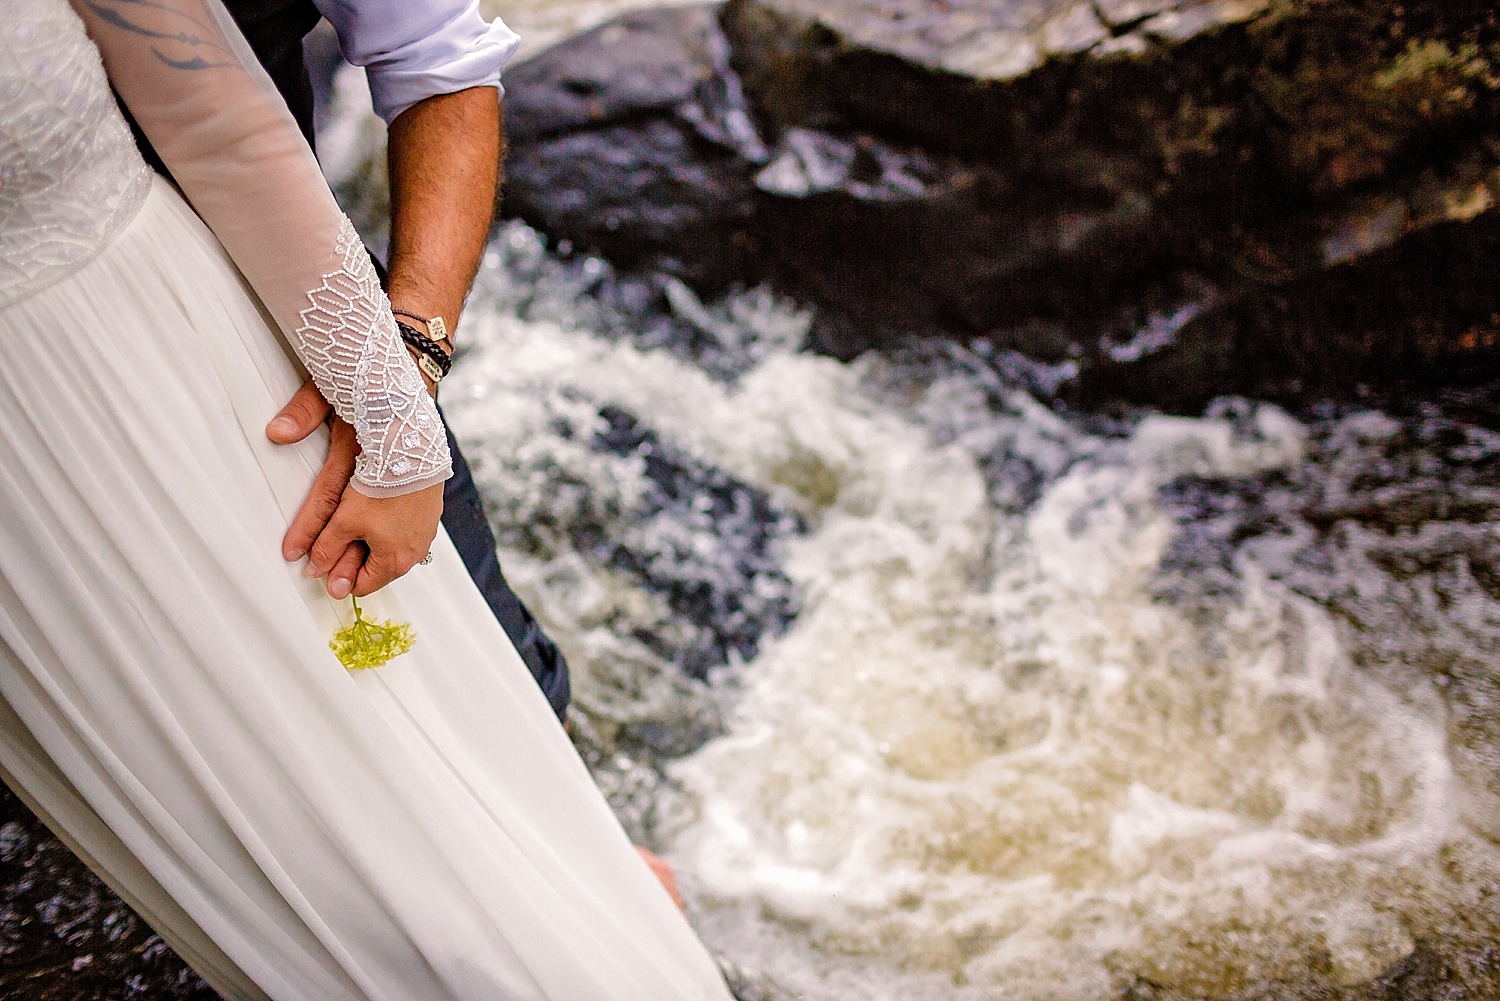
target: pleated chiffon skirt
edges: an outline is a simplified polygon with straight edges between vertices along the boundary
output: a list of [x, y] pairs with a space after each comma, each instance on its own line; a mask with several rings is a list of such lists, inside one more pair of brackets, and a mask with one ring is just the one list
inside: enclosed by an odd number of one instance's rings
[[417, 646], [380, 669], [348, 673], [329, 652], [328, 639], [353, 613], [280, 558], [280, 540], [323, 460], [326, 436], [292, 447], [271, 445], [262, 428], [303, 381], [301, 373], [221, 247], [171, 187], [158, 180], [137, 217], [92, 260], [64, 279], [0, 310], [0, 764], [7, 782], [226, 998], [284, 1001], [728, 1001], [717, 967], [629, 844], [534, 683], [440, 531], [433, 560], [362, 603], [373, 616], [412, 623]]

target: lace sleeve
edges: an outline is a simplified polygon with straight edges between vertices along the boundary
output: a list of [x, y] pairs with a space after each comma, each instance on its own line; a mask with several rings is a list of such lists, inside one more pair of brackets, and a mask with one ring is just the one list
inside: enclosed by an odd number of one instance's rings
[[298, 128], [218, 0], [71, 0], [99, 49], [111, 81], [195, 209], [220, 240], [339, 416], [354, 426], [361, 450], [352, 482], [371, 497], [407, 493], [445, 480], [452, 470], [445, 433], [435, 407], [398, 334], [389, 305], [357, 234], [336, 204]]
[[299, 353], [323, 395], [354, 428], [361, 448], [353, 478], [370, 495], [394, 495], [445, 480], [452, 469], [445, 435], [432, 400], [394, 327], [394, 319], [362, 242], [346, 217], [334, 248], [342, 264], [307, 295], [308, 305], [300, 314], [295, 340], [300, 346]]

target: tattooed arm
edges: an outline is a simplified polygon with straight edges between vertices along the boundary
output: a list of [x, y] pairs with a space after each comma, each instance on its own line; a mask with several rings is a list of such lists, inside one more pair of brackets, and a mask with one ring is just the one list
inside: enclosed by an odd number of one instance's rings
[[333, 519], [314, 545], [310, 572], [324, 572], [354, 539], [363, 539], [372, 551], [353, 588], [366, 594], [402, 574], [424, 555], [436, 532], [443, 482], [451, 470], [445, 436], [434, 406], [396, 332], [387, 301], [356, 233], [338, 208], [303, 137], [218, 0], [72, 0], [100, 50], [112, 83], [196, 210], [226, 248], [338, 414], [353, 427], [361, 449], [350, 484]]

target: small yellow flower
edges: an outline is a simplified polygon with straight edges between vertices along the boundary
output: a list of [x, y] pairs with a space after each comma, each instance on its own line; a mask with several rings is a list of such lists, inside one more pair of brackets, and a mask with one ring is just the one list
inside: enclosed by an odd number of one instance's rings
[[351, 597], [355, 614], [355, 622], [335, 633], [329, 645], [341, 663], [350, 671], [382, 666], [394, 658], [411, 650], [415, 643], [415, 634], [410, 624], [365, 620], [357, 601]]

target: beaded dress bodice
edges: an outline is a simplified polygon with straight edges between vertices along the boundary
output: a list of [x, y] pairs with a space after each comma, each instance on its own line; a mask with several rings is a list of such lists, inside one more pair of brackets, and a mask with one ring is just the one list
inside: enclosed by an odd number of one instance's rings
[[135, 214], [149, 189], [151, 175], [114, 100], [97, 50], [65, 0], [5, 0], [5, 16], [0, 19], [0, 307], [58, 280], [90, 259]]

